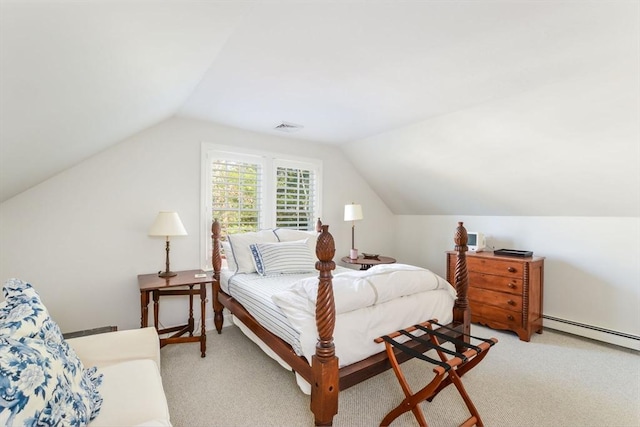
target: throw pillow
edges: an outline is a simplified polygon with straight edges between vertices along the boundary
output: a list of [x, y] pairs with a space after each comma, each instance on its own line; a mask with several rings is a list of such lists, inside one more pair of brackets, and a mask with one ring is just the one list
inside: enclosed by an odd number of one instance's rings
[[310, 252], [313, 259], [316, 259], [316, 249], [317, 239], [320, 233], [314, 231], [300, 230], [285, 228], [278, 228], [274, 230], [280, 242], [286, 242], [293, 241], [306, 240]]
[[302, 273], [313, 272], [315, 269], [315, 263], [309, 252], [306, 239], [301, 241], [272, 243], [258, 243], [249, 245], [253, 256], [256, 271], [261, 275], [293, 273]]
[[253, 259], [249, 245], [256, 243], [278, 242], [277, 238], [272, 229], [255, 232], [251, 232], [235, 234], [231, 234], [227, 236], [229, 242], [237, 265], [236, 273], [252, 273], [256, 271], [254, 264]]
[[0, 336], [3, 340], [0, 358], [0, 402], [0, 425], [6, 420], [12, 420], [8, 425], [34, 424], [39, 425], [86, 425], [98, 415], [102, 402], [98, 389], [102, 379], [96, 368], [86, 369], [73, 350], [63, 338], [59, 327], [50, 317], [38, 294], [31, 285], [16, 279], [10, 279], [3, 289], [7, 304], [0, 308]]
[[[45, 342], [36, 338], [22, 337], [18, 339], [0, 336], [0, 398], [2, 402], [0, 414], [0, 424], [12, 426], [25, 425], [46, 425], [85, 426], [92, 418], [92, 407], [84, 404], [84, 388], [75, 386], [71, 377], [66, 374], [64, 360], [52, 354]], [[100, 382], [102, 377], [97, 375], [95, 366], [81, 377], [81, 385], [86, 387], [88, 382], [95, 381]]]
[[226, 258], [227, 264], [227, 268], [231, 271], [237, 271], [237, 264], [235, 260], [235, 258], [231, 249], [231, 247], [230, 243], [226, 241], [222, 241], [221, 244], [222, 249]]

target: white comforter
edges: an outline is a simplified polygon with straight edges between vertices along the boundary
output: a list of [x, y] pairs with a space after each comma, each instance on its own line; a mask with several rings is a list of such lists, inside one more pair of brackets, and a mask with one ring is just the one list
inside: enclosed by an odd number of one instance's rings
[[[376, 337], [434, 318], [444, 323], [452, 321], [452, 311], [455, 294], [453, 287], [441, 277], [426, 269], [402, 264], [377, 265], [368, 270], [339, 273], [333, 277], [333, 287], [336, 310], [336, 324], [334, 332], [334, 342], [340, 366], [345, 366], [358, 361], [383, 350], [384, 346], [373, 341]], [[317, 277], [299, 280], [286, 290], [275, 293], [272, 297], [274, 301], [285, 314], [293, 326], [300, 334], [300, 343], [304, 355], [310, 361], [315, 349], [317, 334], [315, 319], [315, 305], [317, 294], [318, 281]]]

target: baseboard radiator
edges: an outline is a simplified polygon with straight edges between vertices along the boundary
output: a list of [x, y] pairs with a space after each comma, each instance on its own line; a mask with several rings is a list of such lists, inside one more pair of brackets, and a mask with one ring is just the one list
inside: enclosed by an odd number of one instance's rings
[[569, 320], [546, 315], [543, 315], [544, 323], [544, 327], [561, 331], [601, 341], [635, 350], [640, 352], [640, 336], [581, 323]]

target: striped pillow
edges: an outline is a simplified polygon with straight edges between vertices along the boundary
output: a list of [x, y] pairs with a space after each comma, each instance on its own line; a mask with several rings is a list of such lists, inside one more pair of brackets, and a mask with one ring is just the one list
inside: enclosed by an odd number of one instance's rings
[[305, 273], [315, 271], [315, 261], [312, 257], [306, 239], [298, 241], [273, 243], [256, 243], [250, 245], [256, 271], [263, 276], [271, 274], [296, 273]]
[[250, 247], [250, 244], [259, 243], [264, 243], [277, 242], [278, 240], [272, 229], [268, 229], [255, 232], [248, 232], [228, 235], [227, 239], [230, 244], [231, 249], [235, 263], [235, 273], [251, 273], [255, 272], [253, 258]]

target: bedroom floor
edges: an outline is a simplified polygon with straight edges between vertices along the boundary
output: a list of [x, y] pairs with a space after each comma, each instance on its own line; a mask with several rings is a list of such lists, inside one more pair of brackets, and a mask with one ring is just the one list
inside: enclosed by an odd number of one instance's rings
[[[640, 426], [640, 353], [547, 329], [541, 335], [535, 334], [529, 343], [520, 341], [515, 334], [493, 330], [472, 324], [472, 334], [485, 337], [496, 337], [499, 341], [482, 363], [464, 377], [463, 381], [485, 424], [489, 426]], [[243, 335], [236, 326], [225, 327], [221, 335], [209, 331], [207, 338], [207, 358], [201, 359], [197, 344], [168, 345], [161, 350], [163, 381], [174, 426], [313, 426], [313, 419], [309, 407], [309, 398], [296, 386], [294, 374], [283, 369]], [[340, 393], [339, 414], [334, 419], [334, 426], [377, 426], [385, 415], [402, 400], [403, 394], [393, 373], [389, 371]], [[454, 388], [449, 386], [431, 403], [422, 403], [429, 426], [457, 426], [468, 417], [464, 404]], [[401, 365], [414, 391], [432, 379], [431, 369], [425, 362], [415, 360]], [[397, 419], [392, 426], [414, 426], [418, 424], [409, 412]]]

